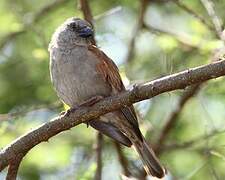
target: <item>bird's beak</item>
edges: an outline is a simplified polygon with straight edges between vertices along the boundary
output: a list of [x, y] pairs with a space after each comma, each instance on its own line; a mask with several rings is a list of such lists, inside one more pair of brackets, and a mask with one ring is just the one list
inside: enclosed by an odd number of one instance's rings
[[92, 28], [88, 27], [85, 27], [83, 28], [78, 31], [78, 35], [81, 37], [86, 38], [93, 36], [94, 32], [93, 32]]

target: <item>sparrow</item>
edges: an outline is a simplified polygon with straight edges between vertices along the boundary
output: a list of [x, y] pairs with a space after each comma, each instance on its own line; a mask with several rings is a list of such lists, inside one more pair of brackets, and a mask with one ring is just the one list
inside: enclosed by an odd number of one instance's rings
[[[78, 18], [73, 17], [66, 20], [63, 24], [59, 26], [53, 34], [49, 47], [50, 57], [50, 72], [51, 80], [59, 98], [66, 104], [72, 108], [82, 106], [90, 106], [97, 102], [103, 98], [117, 94], [126, 90], [120, 76], [119, 71], [116, 65], [106, 54], [93, 44], [93, 37], [94, 33], [92, 25], [86, 21]], [[97, 119], [90, 120], [88, 123], [91, 127], [112, 138], [118, 142], [128, 147], [134, 146], [144, 165], [144, 168], [148, 174], [160, 178], [165, 175], [165, 171], [151, 148], [147, 143], [139, 128], [137, 117], [133, 106], [123, 107], [116, 111], [111, 112], [101, 116]]]

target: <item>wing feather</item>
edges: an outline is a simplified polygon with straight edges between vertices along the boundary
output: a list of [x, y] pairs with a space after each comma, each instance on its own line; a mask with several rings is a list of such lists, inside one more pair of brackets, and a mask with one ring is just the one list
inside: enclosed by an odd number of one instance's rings
[[118, 92], [119, 92], [126, 89], [125, 88], [123, 84], [120, 76], [119, 71], [116, 65], [103, 51], [99, 50], [96, 46], [91, 45], [87, 48], [99, 59], [101, 59], [101, 62], [98, 63], [96, 67], [97, 71], [102, 75], [104, 80], [112, 86], [112, 88]]
[[[99, 50], [96, 46], [90, 45], [88, 48], [97, 58], [101, 60], [97, 65], [96, 68], [99, 73], [100, 74], [101, 74], [105, 82], [110, 84], [113, 90], [114, 94], [115, 94], [124, 90], [125, 90], [125, 88], [122, 81], [120, 76], [119, 71], [116, 65], [103, 51]], [[139, 129], [139, 127], [137, 117], [135, 113], [133, 105], [129, 107], [125, 107], [121, 108], [121, 111], [124, 116], [130, 124], [131, 124], [135, 131], [137, 136], [142, 140], [142, 135]]]

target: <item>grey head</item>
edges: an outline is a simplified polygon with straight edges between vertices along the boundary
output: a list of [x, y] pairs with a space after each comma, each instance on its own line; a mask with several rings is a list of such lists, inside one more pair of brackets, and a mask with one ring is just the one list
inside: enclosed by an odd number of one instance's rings
[[51, 43], [50, 44], [50, 48], [52, 45], [63, 46], [83, 45], [85, 45], [89, 44], [93, 42], [93, 37], [94, 33], [93, 28], [90, 23], [89, 23], [86, 21], [79, 18], [72, 17], [72, 18], [67, 19], [63, 24], [58, 27], [52, 37]]

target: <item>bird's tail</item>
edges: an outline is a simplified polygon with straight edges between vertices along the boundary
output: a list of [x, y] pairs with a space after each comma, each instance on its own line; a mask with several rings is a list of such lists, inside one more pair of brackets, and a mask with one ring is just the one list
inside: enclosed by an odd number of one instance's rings
[[165, 174], [165, 170], [161, 165], [159, 161], [156, 156], [151, 147], [149, 147], [149, 146], [143, 138], [143, 142], [133, 143], [135, 148], [139, 155], [144, 165], [144, 168], [148, 174], [154, 176], [158, 178], [162, 178]]

